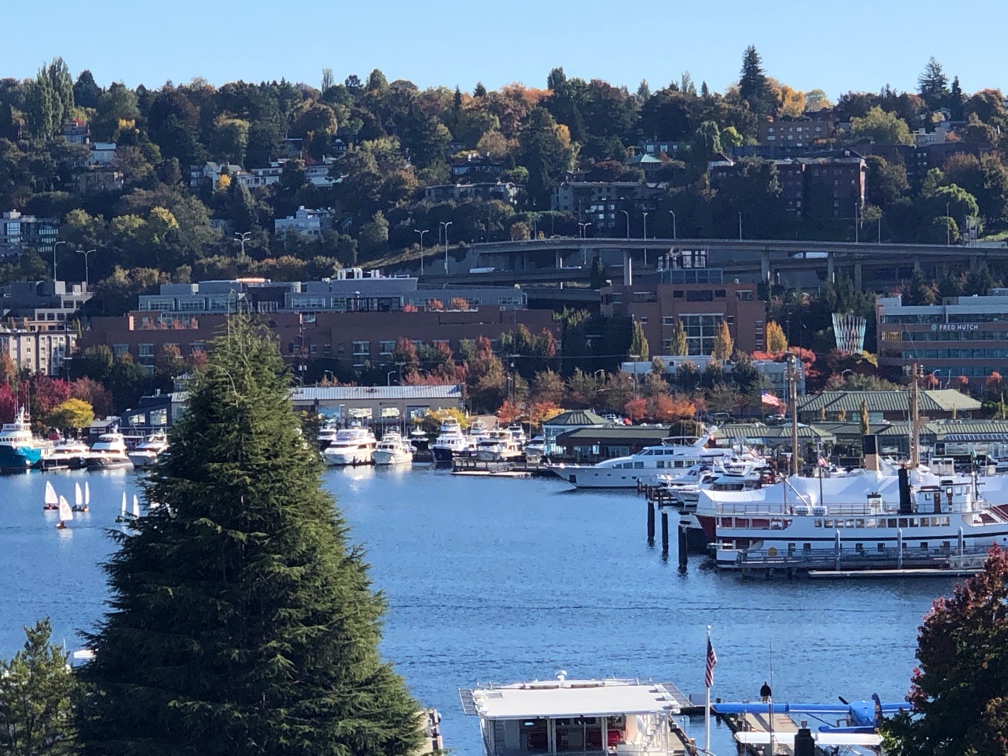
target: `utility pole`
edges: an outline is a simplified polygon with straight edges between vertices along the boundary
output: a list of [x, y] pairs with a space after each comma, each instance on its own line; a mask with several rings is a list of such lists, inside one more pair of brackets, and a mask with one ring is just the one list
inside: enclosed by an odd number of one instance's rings
[[859, 243], [859, 235], [858, 212], [858, 204], [856, 200], [854, 210], [855, 232], [855, 244]]
[[445, 258], [445, 275], [448, 276], [448, 227], [454, 222], [443, 222], [443, 221], [439, 224], [444, 227], [444, 236]]
[[915, 362], [912, 367], [912, 381], [910, 387], [911, 417], [910, 440], [910, 464], [912, 468], [918, 467], [920, 463], [919, 432], [919, 390], [918, 379], [921, 375], [922, 367]]
[[791, 474], [797, 476], [799, 471], [798, 458], [799, 447], [798, 442], [797, 395], [797, 361], [795, 355], [791, 355], [789, 359], [789, 369], [788, 373], [789, 381], [789, 400], [791, 412], [791, 433], [792, 453]]

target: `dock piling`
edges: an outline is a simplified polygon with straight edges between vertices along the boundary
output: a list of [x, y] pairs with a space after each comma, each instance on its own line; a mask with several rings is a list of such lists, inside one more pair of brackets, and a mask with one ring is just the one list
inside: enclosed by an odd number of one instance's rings
[[688, 539], [687, 528], [680, 524], [678, 528], [678, 557], [679, 567], [684, 573], [687, 567], [688, 551]]
[[662, 510], [661, 515], [662, 549], [662, 553], [664, 557], [667, 557], [669, 552], [669, 530], [668, 513]]
[[648, 500], [647, 525], [647, 540], [649, 546], [653, 546], [655, 538], [655, 507], [653, 501]]

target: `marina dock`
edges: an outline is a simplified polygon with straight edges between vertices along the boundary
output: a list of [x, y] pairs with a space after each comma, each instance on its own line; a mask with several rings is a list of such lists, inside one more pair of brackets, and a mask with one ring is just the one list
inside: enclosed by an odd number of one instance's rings
[[[726, 715], [725, 720], [734, 733], [753, 733], [764, 734], [768, 737], [773, 733], [773, 756], [791, 756], [794, 752], [792, 744], [798, 731], [798, 726], [788, 714], [775, 712], [771, 717], [769, 711], [756, 713], [752, 712]], [[767, 752], [764, 746], [747, 745], [747, 753], [757, 754], [764, 756]]]
[[504, 478], [518, 478], [549, 477], [554, 474], [547, 468], [540, 466], [537, 462], [533, 463], [524, 460], [510, 461], [484, 461], [469, 457], [457, 457], [452, 460], [452, 475], [479, 477], [490, 476]]

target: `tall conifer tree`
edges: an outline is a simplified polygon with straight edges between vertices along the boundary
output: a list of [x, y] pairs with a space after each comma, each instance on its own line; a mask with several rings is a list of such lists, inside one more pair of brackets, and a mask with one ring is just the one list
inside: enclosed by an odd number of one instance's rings
[[275, 344], [248, 321], [235, 320], [215, 343], [205, 372], [194, 383], [187, 410], [171, 432], [171, 448], [144, 483], [147, 499], [162, 504], [117, 538], [120, 548], [106, 567], [112, 591], [111, 610], [90, 640], [96, 656], [80, 673], [92, 691], [83, 710], [82, 737], [89, 754], [265, 754], [385, 755], [410, 753], [419, 741], [416, 704], [397, 675], [377, 655], [383, 599], [372, 591], [361, 551], [348, 545], [346, 524], [321, 486], [321, 462], [304, 444], [288, 397], [289, 379]]

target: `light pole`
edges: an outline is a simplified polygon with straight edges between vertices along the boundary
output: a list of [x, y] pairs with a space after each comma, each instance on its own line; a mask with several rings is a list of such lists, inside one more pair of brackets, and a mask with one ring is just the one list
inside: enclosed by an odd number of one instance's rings
[[[643, 212], [643, 233], [642, 237], [646, 243], [647, 236], [646, 232], [647, 230], [646, 221], [648, 212]], [[645, 243], [643, 251], [643, 262], [646, 267], [647, 264], [647, 248]]]
[[676, 213], [672, 210], [668, 210], [672, 216], [673, 220], [673, 240], [677, 240], [677, 236], [676, 221], [677, 223]]
[[856, 200], [854, 210], [855, 232], [855, 244], [859, 243], [859, 235], [858, 212], [858, 204]]
[[[590, 222], [584, 222], [578, 224], [580, 228], [581, 236], [582, 240], [586, 238], [586, 227], [593, 224]], [[582, 244], [583, 260], [583, 265], [586, 266], [587, 264], [587, 252], [586, 248]]]
[[88, 259], [90, 254], [96, 251], [96, 249], [91, 249], [86, 251], [82, 250], [77, 250], [77, 253], [84, 255], [85, 263], [85, 291], [87, 291], [89, 286], [89, 278]]
[[414, 232], [420, 235], [420, 276], [422, 277], [424, 273], [423, 239], [424, 235], [430, 230], [426, 229], [421, 230], [417, 229], [414, 229]]
[[444, 227], [444, 234], [445, 256], [445, 275], [448, 276], [448, 227], [454, 223], [450, 221], [448, 222], [440, 222], [440, 225]]
[[945, 222], [947, 239], [946, 246], [950, 246], [950, 226], [949, 222], [950, 218], [950, 203], [946, 203], [946, 218]]
[[57, 276], [57, 255], [56, 257], [57, 247], [61, 244], [67, 244], [66, 240], [59, 240], [54, 243], [53, 248], [53, 279], [55, 283]]
[[740, 210], [738, 214], [739, 222], [739, 241], [742, 241], [743, 237], [742, 232], [742, 213]]
[[242, 259], [244, 259], [246, 255], [245, 252], [245, 243], [250, 239], [251, 232], [247, 231], [241, 233], [235, 232], [234, 236], [241, 246], [241, 250], [240, 254]]
[[586, 238], [586, 227], [593, 224], [590, 222], [578, 222], [579, 230], [579, 235], [582, 239]]
[[637, 362], [641, 355], [634, 354], [628, 355], [633, 361], [634, 392], [634, 399], [636, 399], [638, 394], [637, 377]]
[[625, 210], [620, 210], [626, 217], [626, 238], [629, 239], [630, 237], [630, 229], [629, 212]]
[[387, 372], [387, 386], [391, 386], [391, 377], [392, 375], [397, 373], [399, 369], [395, 369]]

